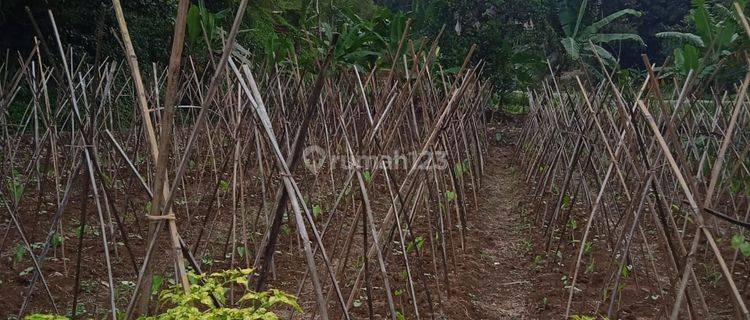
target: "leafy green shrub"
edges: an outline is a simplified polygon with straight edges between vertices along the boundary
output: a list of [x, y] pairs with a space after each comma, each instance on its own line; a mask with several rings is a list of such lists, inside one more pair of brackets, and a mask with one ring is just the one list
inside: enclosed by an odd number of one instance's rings
[[[190, 319], [279, 319], [271, 309], [278, 304], [290, 306], [301, 312], [301, 308], [298, 304], [295, 297], [277, 289], [273, 289], [259, 293], [251, 291], [248, 286], [248, 275], [253, 271], [249, 269], [236, 269], [210, 274], [197, 275], [191, 272], [188, 276], [192, 284], [189, 294], [185, 294], [180, 285], [174, 285], [160, 294], [160, 303], [174, 305], [162, 313], [152, 317], [144, 317], [143, 320]], [[226, 293], [232, 285], [240, 285], [247, 292], [232, 306], [227, 306]], [[221, 305], [221, 308], [216, 306], [213, 299]]]
[[[160, 307], [165, 305], [170, 307], [158, 315], [139, 318], [143, 320], [200, 319], [210, 320], [219, 319], [258, 319], [269, 320], [278, 319], [277, 315], [271, 310], [280, 305], [290, 306], [299, 312], [303, 312], [294, 296], [277, 289], [272, 289], [262, 292], [255, 292], [249, 289], [248, 282], [248, 276], [252, 273], [252, 269], [234, 269], [215, 273], [198, 275], [192, 272], [188, 274], [191, 285], [190, 292], [186, 295], [178, 283], [160, 293]], [[233, 305], [227, 305], [226, 294], [232, 286], [241, 286], [245, 294]], [[52, 315], [35, 314], [26, 317], [25, 320], [63, 320], [68, 318], [62, 316]]]

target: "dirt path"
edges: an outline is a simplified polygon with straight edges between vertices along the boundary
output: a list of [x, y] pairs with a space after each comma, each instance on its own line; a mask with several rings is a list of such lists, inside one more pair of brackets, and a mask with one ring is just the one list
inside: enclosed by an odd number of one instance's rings
[[526, 319], [532, 317], [534, 306], [529, 306], [529, 295], [534, 290], [529, 269], [530, 260], [528, 250], [531, 244], [530, 237], [525, 236], [525, 223], [522, 212], [525, 189], [514, 145], [519, 128], [518, 124], [513, 123], [507, 124], [496, 124], [490, 134], [492, 144], [485, 156], [485, 174], [482, 187], [478, 195], [479, 201], [478, 209], [470, 219], [471, 223], [468, 246], [456, 287], [460, 293], [452, 298], [451, 305], [453, 310], [463, 308], [464, 314], [450, 314], [450, 319]]

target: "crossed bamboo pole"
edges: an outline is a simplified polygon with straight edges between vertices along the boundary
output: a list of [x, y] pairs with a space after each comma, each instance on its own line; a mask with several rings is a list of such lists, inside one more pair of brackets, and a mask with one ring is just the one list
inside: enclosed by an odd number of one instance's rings
[[[486, 145], [484, 110], [490, 100], [491, 88], [481, 81], [481, 66], [470, 65], [470, 52], [458, 74], [449, 76], [435, 60], [436, 40], [424, 52], [403, 34], [389, 70], [336, 67], [339, 72], [312, 77], [295, 64], [258, 66], [235, 43], [230, 30], [221, 58], [208, 69], [197, 68], [192, 57], [182, 58], [184, 32], [179, 21], [187, 3], [180, 1], [169, 67], [163, 69], [153, 66], [149, 78], [142, 74], [128, 38], [124, 14], [114, 3], [127, 64], [104, 58], [98, 65], [89, 64], [57, 40], [59, 64], [37, 49], [19, 61], [19, 72], [2, 84], [2, 111], [19, 102], [18, 91], [29, 86], [34, 93], [18, 126], [1, 117], [4, 157], [1, 170], [7, 175], [20, 166], [25, 177], [18, 182], [24, 189], [18, 200], [3, 207], [16, 223], [6, 226], [0, 248], [19, 240], [34, 264], [32, 280], [25, 291], [19, 317], [41, 303], [34, 293], [35, 283], [41, 281], [50, 305], [70, 304], [76, 317], [88, 271], [97, 268], [86, 261], [91, 258], [92, 236], [106, 254], [95, 262], [106, 266], [108, 317], [117, 317], [116, 310], [124, 310], [129, 317], [152, 312], [150, 275], [164, 274], [163, 260], [183, 290], [188, 290], [187, 269], [200, 273], [215, 268], [204, 261], [227, 258], [227, 267], [254, 266], [253, 257], [263, 257], [268, 246], [262, 239], [276, 236], [277, 243], [253, 279], [262, 287], [264, 281], [275, 285], [278, 273], [300, 272], [298, 287], [303, 301], [314, 300], [309, 313], [329, 318], [362, 316], [362, 310], [351, 307], [365, 292], [367, 308], [395, 319], [401, 314], [411, 318], [434, 317], [452, 291], [450, 275], [457, 267], [472, 220], [471, 202], [478, 197]], [[327, 162], [316, 174], [295, 168], [289, 163], [304, 147], [314, 143], [325, 147], [328, 155], [343, 155], [341, 162], [356, 162], [361, 155], [414, 154], [404, 169], [381, 159], [371, 166], [357, 165], [340, 171], [340, 163]], [[64, 274], [74, 278], [73, 300], [54, 291], [44, 265], [51, 263], [46, 256], [57, 253], [73, 258], [71, 271], [63, 258]], [[54, 209], [44, 234], [29, 234], [26, 204], [36, 198], [36, 206]], [[53, 244], [58, 235], [65, 239], [66, 225], [81, 228], [76, 240]], [[89, 234], [88, 201], [96, 204], [95, 234]], [[117, 288], [121, 280], [132, 280], [136, 287], [124, 293]], [[322, 220], [310, 199], [327, 203]], [[318, 64], [319, 71], [329, 70], [335, 62], [329, 57]], [[279, 202], [270, 191], [278, 186], [288, 197]], [[160, 230], [169, 228], [169, 242], [160, 245]], [[30, 139], [33, 151], [29, 156], [20, 146]], [[165, 258], [157, 253], [164, 245], [170, 253]], [[307, 268], [297, 268], [293, 260], [304, 260]], [[382, 311], [374, 301], [388, 300]], [[304, 288], [311, 285], [313, 294], [306, 297]], [[44, 242], [41, 253], [31, 244]], [[43, 172], [49, 163], [53, 178]], [[80, 215], [74, 218], [70, 211], [80, 209]], [[3, 199], [15, 198], [3, 190]], [[55, 203], [43, 201], [51, 195]], [[70, 206], [72, 198], [81, 206]], [[54, 186], [44, 187], [51, 178]], [[265, 272], [268, 280], [258, 281]], [[284, 228], [296, 231], [285, 235]]]
[[[711, 100], [701, 100], [701, 88], [691, 71], [685, 79], [664, 78], [656, 72], [644, 55], [644, 64], [648, 73], [639, 90], [616, 85], [605, 65], [599, 61], [603, 80], [591, 84], [578, 78], [570, 84], [561, 85], [555, 75], [538, 90], [529, 91], [530, 113], [519, 144], [526, 166], [526, 181], [535, 181], [534, 198], [554, 197], [549, 206], [538, 201], [536, 222], [541, 227], [547, 253], [561, 252], [563, 242], [574, 239], [575, 249], [566, 286], [568, 292], [565, 315], [577, 313], [600, 313], [610, 317], [617, 316], [628, 286], [634, 286], [660, 296], [665, 292], [668, 304], [658, 310], [660, 317], [701, 319], [719, 308], [706, 304], [707, 296], [721, 294], [705, 285], [705, 279], [694, 267], [698, 261], [716, 264], [739, 318], [748, 318], [748, 312], [743, 294], [747, 289], [735, 275], [738, 264], [746, 265], [735, 251], [731, 261], [725, 259], [726, 249], [716, 239], [729, 232], [742, 232], [747, 224], [747, 216], [723, 213], [742, 211], [748, 200], [732, 189], [732, 182], [747, 176], [743, 169], [746, 157], [747, 132], [736, 129], [747, 124], [747, 87], [750, 74], [735, 88], [736, 92], [710, 93]], [[579, 288], [579, 279], [593, 272], [593, 251], [606, 249], [615, 262], [600, 262], [607, 276], [593, 310], [578, 310], [582, 296], [590, 297], [591, 288]], [[713, 263], [698, 255], [701, 246], [715, 258]], [[570, 223], [575, 219], [586, 221], [582, 230]], [[734, 101], [730, 107], [722, 106], [728, 95], [733, 95]], [[558, 253], [557, 257], [548, 255], [549, 263], [566, 258]], [[659, 264], [660, 254], [668, 257], [669, 264]], [[586, 259], [591, 261], [584, 276], [582, 268]], [[671, 93], [663, 88], [672, 81]], [[656, 236], [646, 235], [649, 230], [656, 230]], [[643, 278], [653, 281], [644, 286]], [[698, 141], [705, 141], [704, 147], [699, 147]], [[667, 286], [659, 279], [668, 279]], [[700, 131], [708, 127], [709, 134]]]

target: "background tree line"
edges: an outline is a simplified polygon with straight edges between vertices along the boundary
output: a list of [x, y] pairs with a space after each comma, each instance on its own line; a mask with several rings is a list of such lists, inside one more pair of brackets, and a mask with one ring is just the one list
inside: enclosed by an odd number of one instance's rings
[[[714, 25], [729, 24], [731, 14], [722, 12], [721, 7], [730, 7], [730, 1], [671, 0], [414, 0], [259, 0], [251, 2], [237, 43], [259, 58], [280, 61], [290, 57], [310, 66], [330, 42], [333, 32], [342, 34], [335, 53], [338, 62], [366, 67], [376, 63], [389, 65], [407, 18], [412, 20], [411, 38], [416, 45], [427, 44], [446, 26], [439, 43], [438, 57], [448, 73], [461, 63], [472, 44], [478, 44], [473, 59], [487, 62], [483, 75], [491, 79], [497, 92], [501, 94], [525, 89], [548, 72], [547, 60], [557, 70], [579, 70], [591, 60], [589, 41], [596, 42], [598, 54], [623, 68], [642, 69], [641, 53], [647, 53], [653, 62], [660, 63], [669, 58], [685, 65], [719, 63], [723, 57], [704, 58], [699, 51], [721, 52], [735, 48], [733, 42], [722, 43], [723, 47], [707, 50], [712, 33], [732, 32], [725, 30], [707, 30], [696, 23], [696, 12], [705, 8], [709, 23]], [[28, 51], [33, 44], [33, 36], [38, 35], [50, 42], [52, 31], [46, 10], [55, 13], [64, 43], [72, 45], [76, 54], [85, 54], [92, 59], [122, 56], [117, 36], [112, 30], [114, 23], [110, 0], [5, 0], [0, 2], [0, 48], [7, 52]], [[142, 63], [166, 64], [176, 2], [172, 0], [130, 0], [123, 3], [136, 51]], [[199, 64], [208, 65], [210, 54], [221, 48], [221, 33], [231, 22], [231, 14], [238, 4], [238, 0], [198, 0], [193, 3], [188, 21], [188, 45], [186, 53], [195, 57]], [[706, 38], [700, 47], [685, 34]]]

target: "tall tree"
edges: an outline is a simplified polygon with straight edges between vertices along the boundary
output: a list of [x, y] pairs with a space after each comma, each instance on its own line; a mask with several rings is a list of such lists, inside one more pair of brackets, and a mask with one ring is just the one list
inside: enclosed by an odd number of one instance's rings
[[586, 15], [589, 5], [587, 0], [581, 1], [566, 1], [561, 4], [559, 15], [559, 19], [563, 35], [561, 42], [568, 56], [576, 61], [590, 61], [595, 54], [604, 60], [604, 62], [610, 65], [615, 65], [618, 63], [616, 58], [606, 49], [601, 46], [603, 45], [623, 41], [632, 41], [645, 46], [643, 39], [639, 35], [632, 33], [605, 33], [604, 30], [612, 23], [617, 20], [630, 16], [640, 16], [641, 13], [632, 9], [623, 9], [615, 12], [595, 21], [588, 23], [584, 19]]

